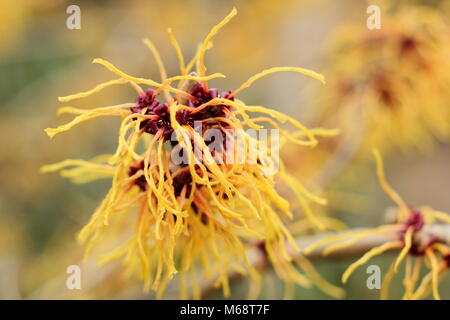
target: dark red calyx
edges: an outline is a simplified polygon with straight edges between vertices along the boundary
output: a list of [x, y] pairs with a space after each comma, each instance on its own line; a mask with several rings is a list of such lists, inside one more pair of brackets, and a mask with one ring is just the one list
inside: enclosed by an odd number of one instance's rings
[[[147, 182], [144, 175], [142, 173], [142, 175], [138, 177], [134, 180], [134, 184], [136, 184], [141, 190], [142, 191], [146, 191], [147, 187]], [[130, 177], [136, 174], [139, 170], [143, 170], [144, 168], [144, 161], [142, 161], [137, 164], [138, 165], [132, 166], [128, 169], [128, 176]]]
[[403, 36], [400, 40], [400, 52], [403, 54], [417, 50], [418, 43], [417, 43], [416, 39], [413, 38], [409, 36]]
[[[186, 169], [182, 171], [174, 177], [173, 182], [174, 191], [176, 196], [180, 195], [183, 188], [185, 186], [187, 187], [186, 194], [190, 194], [192, 182], [192, 177], [190, 172], [186, 166]], [[143, 160], [136, 164], [137, 165], [131, 166], [128, 170], [128, 176], [130, 177], [135, 175], [139, 171], [144, 169], [144, 162]], [[147, 191], [147, 182], [143, 174], [138, 177], [134, 179], [133, 183], [139, 187], [143, 191]]]
[[413, 227], [414, 231], [415, 232], [420, 231], [424, 225], [425, 224], [422, 213], [420, 211], [416, 210], [412, 210], [409, 217], [407, 221], [404, 222], [404, 231], [405, 233], [408, 228]]
[[187, 169], [185, 169], [175, 176], [173, 180], [173, 185], [176, 197], [177, 196], [179, 196], [184, 186], [186, 186], [186, 193], [187, 195], [191, 192], [192, 178], [190, 171]]
[[[134, 113], [141, 113], [148, 115], [157, 116], [153, 119], [147, 119], [142, 121], [140, 125], [140, 129], [146, 132], [154, 135], [161, 132], [164, 141], [171, 140], [173, 132], [174, 131], [171, 125], [170, 113], [170, 109], [168, 105], [164, 103], [160, 103], [156, 98], [154, 89], [149, 89], [143, 94], [136, 98], [136, 106], [129, 109]], [[181, 125], [189, 125], [193, 127], [195, 121], [200, 121], [211, 118], [220, 117], [226, 117], [226, 113], [224, 109], [230, 109], [230, 107], [225, 105], [214, 105], [203, 109], [197, 113], [191, 114], [190, 110], [183, 109], [176, 112], [175, 117], [176, 121]], [[193, 109], [217, 97], [227, 99], [234, 100], [234, 97], [229, 98], [231, 92], [223, 92], [219, 94], [218, 89], [205, 89], [200, 83], [196, 83], [188, 93], [194, 97], [187, 101], [187, 105]], [[218, 124], [216, 121], [214, 124]]]
[[154, 92], [156, 92], [152, 89], [148, 89], [145, 93], [144, 95], [139, 95], [136, 99], [135, 103], [136, 102], [137, 106], [131, 108], [131, 111], [135, 113], [141, 113], [143, 109], [147, 108], [147, 110], [146, 114], [151, 111], [161, 103], [154, 97]]
[[[219, 93], [218, 89], [214, 88], [210, 89], [205, 89], [199, 82], [191, 89], [192, 90], [188, 93], [197, 99], [191, 99], [188, 101], [188, 105], [193, 108], [199, 107], [201, 105], [208, 102], [214, 98], [218, 98], [229, 99], [230, 101], [234, 101], [234, 97], [229, 98], [231, 91]], [[201, 120], [209, 118], [220, 117], [225, 117], [226, 115], [223, 108], [230, 109], [230, 107], [225, 105], [214, 105], [208, 107], [193, 115], [193, 120]]]
[[448, 254], [443, 257], [445, 258], [443, 258], [446, 264], [447, 268], [450, 268], [450, 254]]
[[426, 244], [420, 245], [418, 244], [413, 242], [410, 250], [409, 253], [416, 256], [421, 256], [425, 254], [425, 250], [430, 247], [434, 244], [436, 243], [440, 243], [440, 241], [437, 237], [433, 236], [425, 243]]

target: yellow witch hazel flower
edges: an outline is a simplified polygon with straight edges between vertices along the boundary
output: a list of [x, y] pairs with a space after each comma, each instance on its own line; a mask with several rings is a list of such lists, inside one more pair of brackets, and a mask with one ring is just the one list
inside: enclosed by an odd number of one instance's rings
[[450, 87], [450, 62], [448, 58], [450, 53], [450, 45], [448, 38], [450, 27], [445, 13], [435, 8], [408, 3], [399, 4], [393, 1], [382, 16], [382, 25], [380, 29], [370, 30], [363, 24], [347, 25], [340, 31], [329, 54], [329, 62], [326, 66], [330, 76], [330, 86], [321, 104], [322, 111], [318, 123], [336, 126], [342, 129], [344, 134], [348, 132], [358, 136], [364, 135], [361, 148], [361, 154], [367, 154], [376, 145], [385, 152], [392, 149], [409, 150], [414, 148], [425, 149], [433, 146], [436, 140], [445, 141], [450, 138], [450, 110], [448, 106]]
[[[259, 275], [246, 250], [250, 246], [256, 246], [265, 252], [278, 274], [284, 281], [306, 286], [314, 282], [324, 283], [305, 259], [306, 274], [314, 274], [311, 280], [293, 266], [288, 250], [298, 248], [283, 221], [292, 217], [288, 202], [276, 190], [276, 182], [280, 181], [295, 188], [307, 216], [314, 222], [314, 216], [307, 205], [310, 201], [325, 204], [325, 200], [309, 192], [298, 182], [291, 179], [277, 159], [277, 132], [284, 140], [313, 148], [317, 144], [316, 135], [330, 135], [329, 131], [320, 128], [309, 130], [296, 120], [278, 112], [261, 106], [249, 106], [237, 99], [236, 95], [262, 77], [275, 72], [290, 71], [304, 74], [323, 82], [323, 76], [312, 71], [295, 67], [280, 67], [268, 69], [251, 77], [235, 91], [220, 92], [207, 86], [209, 80], [225, 76], [219, 73], [207, 75], [204, 61], [205, 53], [211, 46], [211, 39], [237, 13], [235, 8], [220, 23], [213, 27], [200, 46], [194, 58], [186, 64], [182, 51], [171, 29], [168, 34], [179, 58], [180, 75], [168, 77], [159, 53], [149, 40], [143, 40], [153, 55], [160, 70], [161, 82], [130, 76], [103, 59], [94, 59], [94, 63], [101, 64], [120, 78], [103, 83], [88, 91], [60, 98], [64, 102], [87, 97], [109, 86], [128, 83], [137, 91], [138, 96], [135, 102], [87, 110], [67, 106], [58, 111], [77, 115], [71, 122], [46, 131], [50, 137], [70, 129], [80, 123], [97, 117], [110, 116], [121, 116], [118, 147], [114, 155], [102, 155], [90, 161], [68, 160], [42, 167], [43, 172], [61, 171], [61, 175], [80, 183], [102, 178], [112, 178], [112, 187], [78, 237], [81, 242], [87, 241], [86, 258], [93, 247], [97, 247], [108, 237], [115, 238], [118, 246], [101, 257], [101, 265], [120, 258], [131, 273], [137, 270], [144, 282], [146, 290], [153, 289], [162, 297], [169, 281], [177, 274], [180, 281], [181, 298], [200, 298], [201, 290], [200, 278], [215, 281], [215, 285], [223, 288], [224, 295], [230, 295], [228, 274], [235, 272], [250, 276], [252, 293], [257, 293]], [[299, 131], [293, 134], [281, 129], [279, 123], [289, 123]], [[270, 143], [257, 137], [271, 127]], [[332, 288], [332, 294], [342, 293]], [[145, 91], [140, 85], [151, 87]]]
[[[346, 283], [351, 274], [359, 267], [366, 263], [372, 258], [390, 250], [401, 250], [384, 278], [381, 290], [381, 299], [388, 299], [389, 284], [402, 262], [406, 257], [405, 277], [403, 282], [405, 289], [403, 299], [418, 299], [425, 298], [431, 288], [434, 299], [439, 299], [438, 284], [440, 277], [450, 269], [450, 247], [448, 243], [448, 237], [441, 227], [450, 225], [450, 215], [427, 207], [410, 208], [395, 190], [390, 186], [385, 178], [382, 159], [378, 150], [373, 150], [377, 163], [377, 173], [381, 186], [398, 207], [389, 214], [393, 214], [395, 222], [367, 230], [357, 230], [334, 236], [328, 237], [316, 242], [304, 250], [306, 255], [319, 248], [324, 248], [322, 252], [325, 255], [341, 250], [370, 237], [377, 236], [383, 236], [392, 240], [373, 248], [367, 252], [359, 259], [348, 267], [342, 277], [342, 282]], [[422, 264], [426, 265], [430, 271], [424, 276], [418, 285]]]

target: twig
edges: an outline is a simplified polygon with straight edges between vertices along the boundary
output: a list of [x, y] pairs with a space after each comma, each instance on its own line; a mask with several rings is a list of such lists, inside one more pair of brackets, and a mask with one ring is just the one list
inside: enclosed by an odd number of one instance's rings
[[[372, 248], [393, 240], [392, 237], [380, 235], [371, 235], [341, 250], [333, 252], [324, 257], [320, 247], [312, 251], [307, 257], [309, 260], [334, 259], [349, 257], [358, 257]], [[298, 258], [307, 247], [320, 240], [332, 236], [340, 235], [349, 232], [369, 230], [368, 228], [357, 228], [339, 232], [333, 232], [323, 233], [311, 236], [297, 237], [296, 242], [301, 251], [295, 251], [288, 243], [289, 254], [294, 259]], [[60, 297], [70, 297], [65, 286], [65, 279], [66, 275], [61, 276], [47, 283], [31, 294], [27, 298], [38, 299], [52, 297], [51, 292], [56, 293]], [[441, 242], [450, 244], [450, 225], [436, 224], [434, 225], [424, 226], [422, 230], [415, 235], [415, 240], [419, 243], [426, 243], [431, 236], [437, 237]], [[82, 288], [86, 290], [93, 288], [113, 274], [117, 269], [112, 266], [104, 269], [100, 274], [94, 264], [93, 263], [83, 268], [87, 273], [94, 276], [84, 282], [90, 288]], [[256, 268], [260, 270], [271, 267], [264, 252], [260, 247], [254, 245], [247, 248], [247, 252], [250, 263]], [[126, 298], [132, 297], [143, 299], [155, 299], [155, 294], [142, 293], [142, 283], [127, 290]], [[200, 283], [203, 298], [218, 290], [214, 285], [216, 279], [209, 279], [200, 281]], [[177, 279], [173, 279], [166, 290], [165, 298], [174, 299], [179, 299], [178, 283]], [[236, 272], [230, 272], [228, 276], [231, 283], [237, 280], [243, 276]], [[112, 298], [124, 298], [120, 295]], [[88, 270], [97, 270], [94, 272], [88, 272]], [[196, 278], [201, 279], [201, 273]]]
[[[392, 236], [382, 235], [370, 235], [349, 246], [344, 249], [333, 252], [325, 256], [322, 253], [324, 247], [319, 247], [308, 254], [307, 258], [313, 260], [335, 258], [340, 258], [360, 256], [372, 248], [379, 246], [394, 239]], [[290, 256], [294, 260], [299, 257], [308, 246], [320, 240], [331, 236], [342, 235], [350, 232], [370, 230], [369, 228], [357, 228], [340, 232], [321, 233], [317, 235], [298, 237], [295, 242], [301, 251], [295, 250], [288, 245]], [[450, 244], [450, 225], [435, 224], [435, 225], [424, 226], [422, 230], [416, 233], [415, 240], [418, 243], [425, 243], [431, 237], [435, 237], [444, 243]], [[264, 268], [270, 266], [270, 263], [265, 263], [266, 259], [264, 252], [256, 246], [248, 248], [247, 252], [251, 263], [254, 267]], [[214, 280], [201, 281], [202, 296], [206, 296], [219, 289], [214, 286]], [[231, 272], [229, 275], [230, 282], [238, 279], [242, 276], [236, 272]]]

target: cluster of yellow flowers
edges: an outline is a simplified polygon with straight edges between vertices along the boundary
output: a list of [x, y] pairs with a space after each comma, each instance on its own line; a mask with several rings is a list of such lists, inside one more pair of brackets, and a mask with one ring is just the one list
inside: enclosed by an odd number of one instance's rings
[[[423, 230], [437, 222], [450, 223], [449, 215], [426, 207], [410, 208], [386, 181], [380, 154], [375, 150], [380, 184], [397, 205], [395, 222], [369, 230], [349, 232], [320, 240], [301, 253], [291, 231], [312, 227], [316, 230], [332, 229], [342, 223], [312, 213], [310, 203], [325, 205], [327, 201], [311, 192], [287, 172], [283, 164], [277, 161], [277, 143], [266, 145], [249, 133], [248, 128], [257, 133], [269, 128], [281, 133], [282, 143], [289, 142], [305, 147], [316, 147], [318, 137], [336, 136], [337, 130], [319, 128], [309, 129], [293, 118], [266, 107], [248, 105], [235, 97], [259, 79], [274, 72], [291, 71], [309, 76], [324, 83], [324, 77], [313, 71], [296, 67], [278, 67], [265, 70], [251, 77], [234, 91], [221, 91], [209, 87], [208, 80], [225, 77], [222, 73], [206, 74], [205, 54], [212, 46], [212, 37], [237, 14], [235, 8], [221, 22], [212, 28], [191, 60], [186, 62], [179, 44], [172, 30], [168, 30], [170, 40], [177, 53], [180, 73], [169, 78], [157, 48], [148, 40], [143, 40], [159, 67], [161, 82], [129, 75], [102, 58], [94, 61], [120, 77], [101, 84], [90, 90], [58, 99], [63, 102], [84, 98], [113, 85], [130, 84], [137, 94], [135, 102], [89, 109], [64, 106], [57, 112], [77, 115], [70, 123], [45, 130], [50, 137], [69, 130], [80, 123], [98, 117], [117, 116], [121, 119], [117, 148], [114, 154], [97, 156], [89, 161], [72, 159], [42, 167], [43, 172], [60, 171], [61, 175], [79, 184], [105, 178], [112, 179], [112, 185], [106, 196], [78, 237], [81, 242], [87, 242], [86, 259], [91, 251], [109, 239], [113, 246], [99, 258], [101, 264], [122, 260], [130, 275], [137, 273], [143, 279], [145, 290], [154, 290], [162, 298], [171, 279], [178, 276], [180, 298], [200, 298], [205, 280], [223, 289], [225, 297], [230, 294], [229, 277], [232, 273], [250, 276], [249, 298], [257, 298], [261, 285], [261, 274], [247, 249], [260, 249], [289, 290], [293, 283], [308, 288], [312, 283], [333, 297], [340, 298], [344, 296], [343, 290], [329, 283], [318, 274], [307, 258], [307, 254], [322, 247], [325, 254], [344, 249], [367, 237], [382, 235], [392, 240], [370, 250], [348, 268], [341, 279], [345, 283], [354, 270], [376, 255], [395, 249], [400, 251], [384, 281], [381, 297], [387, 298], [389, 282], [406, 256], [405, 299], [417, 299], [425, 297], [431, 287], [434, 298], [439, 299], [438, 280], [450, 265], [450, 248], [447, 242], [438, 237], [424, 238], [419, 236]], [[325, 127], [336, 126], [345, 130], [356, 122], [364, 122], [367, 146], [386, 146], [386, 134], [390, 141], [403, 147], [429, 141], [435, 136], [446, 138], [450, 136], [449, 110], [443, 102], [448, 98], [450, 79], [447, 72], [449, 48], [443, 30], [449, 30], [439, 14], [422, 10], [420, 20], [416, 19], [419, 11], [405, 10], [394, 19], [385, 21], [387, 31], [370, 32], [352, 29], [350, 42], [344, 39], [345, 47], [339, 48], [331, 71], [339, 80], [335, 81], [329, 97], [334, 109], [324, 108], [319, 122]], [[294, 215], [289, 199], [280, 193], [279, 185], [284, 185], [296, 195], [301, 207], [302, 218]], [[423, 261], [430, 271], [417, 286]], [[290, 124], [296, 132], [287, 132], [280, 126], [284, 123]], [[207, 130], [218, 132], [213, 144]], [[230, 142], [230, 135], [236, 135], [241, 144]], [[362, 69], [361, 60], [366, 67], [368, 59], [374, 67]], [[288, 224], [295, 216], [295, 224]]]
[[[351, 274], [360, 266], [366, 263], [372, 258], [389, 250], [400, 250], [398, 257], [392, 264], [384, 279], [381, 289], [381, 299], [388, 299], [389, 285], [401, 262], [407, 257], [406, 268], [404, 283], [405, 288], [404, 299], [417, 299], [424, 298], [431, 284], [434, 299], [439, 299], [438, 285], [439, 277], [448, 271], [450, 264], [450, 248], [446, 235], [433, 234], [420, 236], [421, 231], [436, 223], [450, 224], [450, 215], [428, 207], [410, 208], [399, 195], [388, 183], [385, 177], [381, 155], [376, 149], [374, 153], [377, 163], [377, 172], [380, 184], [386, 192], [398, 207], [389, 213], [394, 214], [394, 222], [373, 229], [352, 231], [335, 236], [328, 237], [316, 242], [304, 250], [306, 255], [318, 248], [323, 248], [322, 254], [326, 255], [346, 248], [369, 237], [382, 235], [389, 240], [381, 245], [373, 248], [367, 252], [359, 259], [348, 267], [342, 276], [342, 282], [346, 283]], [[417, 284], [420, 274], [422, 261], [424, 261], [431, 271], [424, 277], [417, 288]], [[411, 265], [414, 258], [414, 267]]]
[[416, 149], [427, 150], [434, 145], [435, 140], [448, 141], [450, 134], [450, 112], [446, 102], [449, 98], [450, 87], [449, 64], [450, 45], [448, 41], [450, 26], [444, 13], [435, 8], [412, 5], [402, 5], [382, 15], [382, 29], [369, 30], [363, 24], [348, 24], [338, 32], [335, 42], [329, 53], [329, 61], [325, 66], [330, 85], [318, 107], [322, 109], [318, 114], [317, 122], [338, 127], [345, 133], [364, 137], [361, 143], [361, 154], [367, 154], [375, 147], [383, 151]]
[[[169, 29], [169, 37], [179, 57], [180, 75], [168, 77], [158, 51], [148, 39], [144, 41], [153, 55], [160, 70], [161, 82], [130, 76], [103, 59], [93, 60], [121, 77], [104, 83], [88, 91], [60, 98], [64, 102], [86, 97], [112, 85], [128, 83], [136, 90], [138, 97], [135, 102], [87, 110], [66, 106], [59, 109], [59, 113], [68, 113], [78, 115], [69, 123], [46, 131], [50, 137], [70, 129], [83, 121], [102, 116], [121, 116], [118, 147], [114, 155], [101, 155], [89, 161], [71, 159], [42, 167], [43, 172], [61, 171], [61, 175], [80, 183], [108, 177], [112, 179], [112, 186], [105, 198], [79, 236], [80, 241], [88, 240], [86, 257], [97, 242], [110, 234], [118, 238], [128, 228], [133, 229], [119, 246], [101, 258], [102, 264], [122, 257], [130, 272], [138, 270], [145, 283], [145, 289], [154, 289], [161, 297], [169, 280], [178, 272], [182, 297], [200, 297], [200, 285], [196, 280], [196, 266], [201, 265], [202, 279], [216, 279], [216, 286], [222, 286], [225, 295], [229, 294], [228, 274], [232, 271], [250, 275], [254, 282], [251, 292], [257, 295], [259, 277], [246, 252], [246, 246], [261, 246], [281, 278], [305, 286], [311, 282], [292, 265], [287, 249], [287, 240], [295, 250], [296, 244], [282, 219], [293, 217], [288, 201], [276, 191], [276, 179], [294, 189], [308, 219], [321, 226], [309, 209], [309, 201], [325, 204], [325, 200], [311, 193], [287, 174], [282, 164], [276, 172], [265, 174], [276, 166], [270, 152], [277, 146], [267, 145], [267, 153], [260, 152], [260, 142], [245, 131], [246, 127], [259, 132], [265, 125], [279, 130], [284, 139], [303, 146], [314, 147], [317, 143], [316, 136], [334, 134], [334, 130], [316, 129], [309, 130], [296, 120], [278, 112], [261, 106], [249, 106], [234, 97], [260, 78], [274, 72], [287, 71], [302, 73], [324, 82], [323, 76], [312, 71], [294, 67], [281, 67], [268, 69], [251, 77], [236, 90], [219, 93], [217, 89], [208, 89], [208, 80], [225, 76], [218, 73], [207, 76], [204, 61], [205, 52], [211, 47], [211, 39], [236, 13], [235, 8], [226, 18], [213, 28], [201, 44], [195, 56], [187, 65], [173, 32]], [[231, 128], [245, 146], [239, 150], [233, 145], [212, 150], [207, 138], [196, 130], [197, 122], [204, 133], [209, 129], [218, 129], [224, 139]], [[299, 132], [289, 133], [281, 129], [277, 122], [289, 122]], [[187, 161], [174, 164], [173, 156], [181, 152]], [[223, 155], [232, 152], [229, 164], [219, 161]], [[197, 158], [196, 150], [201, 150], [202, 158]], [[139, 85], [153, 87], [145, 91]], [[259, 117], [251, 117], [250, 113], [258, 113]], [[195, 65], [197, 72], [190, 73]]]

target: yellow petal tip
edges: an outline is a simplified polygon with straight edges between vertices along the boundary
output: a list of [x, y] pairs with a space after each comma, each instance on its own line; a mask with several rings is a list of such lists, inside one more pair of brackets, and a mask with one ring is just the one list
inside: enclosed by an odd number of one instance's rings
[[51, 128], [46, 128], [48, 129], [44, 129], [44, 130], [49, 137], [49, 138], [53, 138], [56, 134], [58, 132], [53, 131], [55, 130]]

